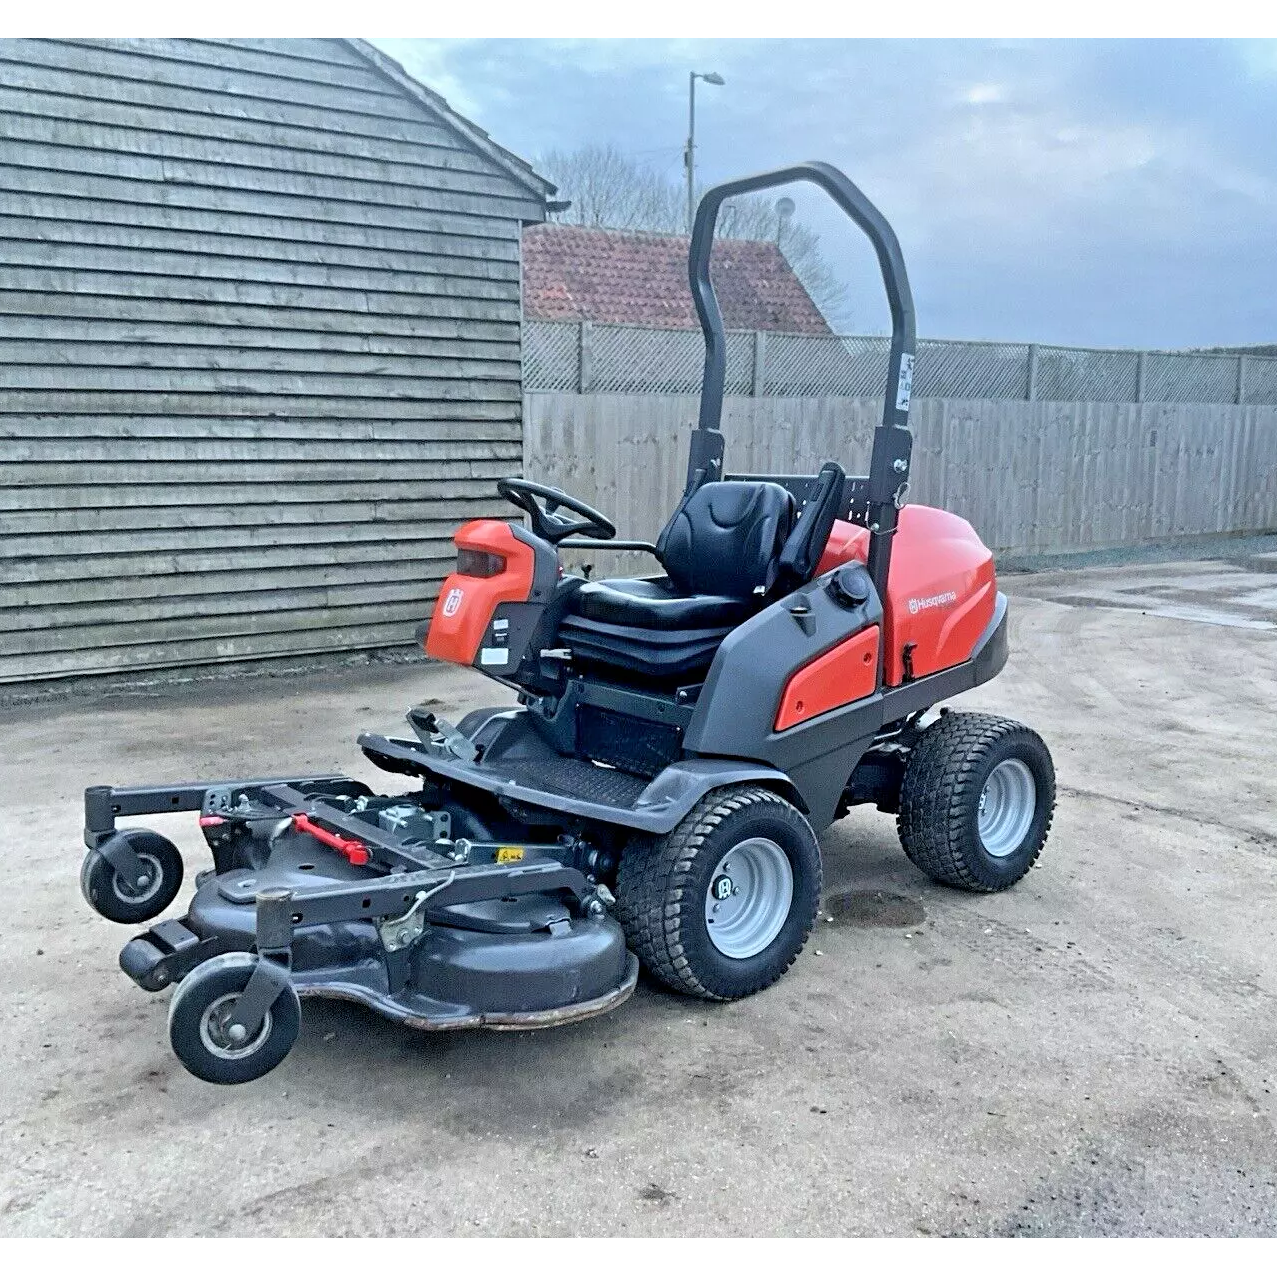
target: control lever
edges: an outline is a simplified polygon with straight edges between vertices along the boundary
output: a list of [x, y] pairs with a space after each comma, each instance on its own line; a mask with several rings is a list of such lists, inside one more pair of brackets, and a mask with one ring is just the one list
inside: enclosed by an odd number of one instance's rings
[[436, 743], [440, 740], [449, 751], [464, 762], [471, 763], [477, 759], [479, 752], [476, 746], [451, 723], [439, 716], [425, 710], [423, 706], [415, 706], [407, 712], [406, 718], [419, 740], [424, 744]]

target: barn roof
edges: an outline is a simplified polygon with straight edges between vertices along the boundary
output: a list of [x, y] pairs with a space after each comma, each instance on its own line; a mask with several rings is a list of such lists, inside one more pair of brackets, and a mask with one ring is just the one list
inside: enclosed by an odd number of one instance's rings
[[542, 199], [554, 194], [558, 188], [535, 172], [531, 165], [494, 141], [487, 132], [452, 109], [443, 97], [416, 80], [396, 61], [367, 41], [359, 39], [346, 39], [344, 43], [369, 62], [408, 95], [446, 123], [475, 149], [493, 160], [512, 177]]
[[[526, 319], [623, 323], [670, 329], [695, 329], [698, 325], [687, 278], [688, 238], [557, 224], [527, 227], [523, 239], [524, 314]], [[727, 328], [828, 335], [827, 323], [777, 246], [772, 242], [724, 239], [714, 242], [712, 275]]]

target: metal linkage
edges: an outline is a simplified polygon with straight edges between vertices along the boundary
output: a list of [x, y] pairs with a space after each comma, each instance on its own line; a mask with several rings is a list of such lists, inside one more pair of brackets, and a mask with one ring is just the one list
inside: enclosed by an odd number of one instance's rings
[[342, 774], [285, 778], [270, 778], [233, 781], [204, 781], [167, 785], [132, 787], [92, 786], [85, 790], [85, 817], [84, 840], [87, 847], [95, 848], [116, 833], [116, 818], [171, 812], [202, 811], [206, 796], [212, 790], [232, 790], [253, 793], [275, 785], [321, 787], [348, 787], [350, 793], [372, 793], [366, 786]]
[[[308, 796], [287, 783], [266, 786], [262, 792], [264, 798], [294, 819], [299, 815], [305, 818], [306, 824], [303, 829], [317, 821], [343, 835], [338, 841], [358, 844], [396, 867], [408, 867], [437, 870], [450, 867], [451, 862], [447, 856], [417, 844], [411, 844], [393, 833], [323, 802], [322, 795]], [[334, 846], [330, 836], [320, 840]]]
[[247, 889], [241, 901], [235, 891], [223, 892], [234, 903], [256, 902], [258, 950], [265, 944], [272, 952], [283, 953], [291, 947], [295, 927], [402, 917], [419, 902], [419, 895], [424, 892], [435, 908], [517, 895], [566, 892], [583, 905], [594, 893], [583, 872], [551, 860], [510, 864], [449, 865], [447, 870], [387, 875], [339, 885], [327, 885], [299, 892], [263, 890], [255, 893]]

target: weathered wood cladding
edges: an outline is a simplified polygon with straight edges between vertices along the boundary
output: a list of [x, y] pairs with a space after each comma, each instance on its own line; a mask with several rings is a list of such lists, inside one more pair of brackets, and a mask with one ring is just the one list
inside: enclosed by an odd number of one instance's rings
[[407, 643], [450, 565], [452, 529], [466, 517], [498, 511], [493, 480], [521, 468], [519, 238], [522, 222], [544, 217], [543, 184], [347, 42], [332, 40], [0, 41], [0, 682]]

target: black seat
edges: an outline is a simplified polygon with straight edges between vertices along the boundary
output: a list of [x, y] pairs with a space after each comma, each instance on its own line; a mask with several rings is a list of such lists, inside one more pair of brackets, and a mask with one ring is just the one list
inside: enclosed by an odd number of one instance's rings
[[792, 529], [796, 514], [793, 499], [785, 488], [769, 482], [728, 481], [704, 484], [685, 496], [656, 542], [657, 555], [667, 575], [658, 579], [591, 581], [575, 592], [559, 634], [579, 660], [617, 666], [651, 677], [683, 677], [707, 666], [723, 637], [762, 606], [777, 580], [780, 554]]
[[756, 595], [741, 599], [717, 594], [683, 595], [669, 578], [608, 580], [588, 583], [575, 595], [573, 611], [601, 622], [627, 626], [688, 629], [737, 625], [757, 608]]

